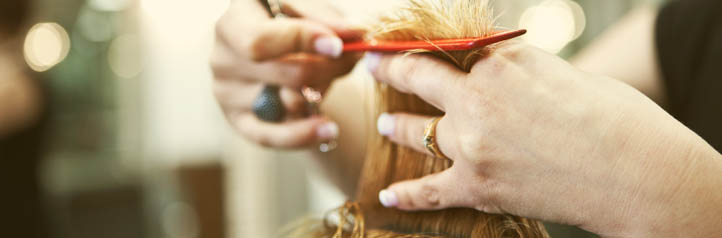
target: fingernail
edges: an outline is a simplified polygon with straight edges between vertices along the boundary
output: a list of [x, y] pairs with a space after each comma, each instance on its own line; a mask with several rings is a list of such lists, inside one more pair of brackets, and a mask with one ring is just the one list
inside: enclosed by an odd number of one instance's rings
[[317, 136], [321, 139], [327, 140], [329, 139], [333, 139], [337, 138], [339, 133], [339, 129], [337, 124], [333, 122], [328, 122], [321, 125], [317, 128]]
[[319, 53], [325, 55], [335, 58], [339, 57], [342, 53], [343, 49], [343, 43], [340, 38], [327, 36], [323, 36], [316, 39], [314, 43], [315, 50]]
[[373, 52], [369, 52], [365, 54], [367, 69], [372, 73], [376, 71], [379, 65], [381, 57], [381, 54], [379, 53]]
[[387, 190], [381, 190], [379, 193], [379, 200], [381, 204], [385, 207], [394, 207], [398, 205], [398, 199], [395, 194], [394, 192]]
[[395, 117], [387, 113], [382, 113], [379, 117], [377, 121], [377, 129], [380, 134], [384, 136], [390, 136], [393, 132], [395, 128]]

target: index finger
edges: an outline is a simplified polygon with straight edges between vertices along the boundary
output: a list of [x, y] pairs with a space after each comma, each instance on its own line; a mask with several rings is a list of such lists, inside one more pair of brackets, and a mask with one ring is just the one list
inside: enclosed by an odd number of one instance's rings
[[449, 100], [450, 96], [457, 95], [462, 92], [461, 81], [466, 75], [466, 74], [448, 63], [440, 59], [426, 55], [384, 55], [376, 53], [368, 53], [366, 58], [369, 69], [377, 80], [388, 84], [401, 92], [414, 94], [439, 109], [445, 112], [449, 103], [459, 103]]
[[245, 1], [243, 6], [234, 5], [218, 22], [216, 31], [218, 38], [238, 54], [258, 62], [279, 57], [291, 53], [314, 53], [336, 58], [342, 54], [343, 44], [342, 38], [355, 38], [361, 34], [361, 30], [328, 25], [310, 20], [298, 18], [285, 18], [271, 19], [261, 5], [257, 2], [253, 3]]

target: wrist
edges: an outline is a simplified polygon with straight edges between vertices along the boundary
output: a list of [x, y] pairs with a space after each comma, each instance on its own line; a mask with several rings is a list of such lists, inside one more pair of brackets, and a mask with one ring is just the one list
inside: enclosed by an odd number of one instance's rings
[[720, 237], [722, 233], [722, 220], [719, 216], [722, 212], [722, 156], [700, 138], [692, 133], [694, 139], [686, 143], [678, 142], [678, 146], [671, 146], [672, 150], [683, 153], [676, 153], [676, 157], [668, 157], [670, 162], [659, 164], [658, 173], [651, 173], [650, 177], [653, 182], [649, 184], [647, 189], [640, 189], [645, 195], [644, 199], [639, 199], [639, 210], [630, 216], [631, 231], [629, 237]]
[[[610, 195], [619, 199], [606, 199], [613, 202], [602, 208], [601, 214], [611, 219], [606, 221], [596, 221], [599, 234], [606, 237], [664, 237], [669, 236], [710, 237], [719, 236], [722, 228], [722, 219], [718, 218], [722, 211], [722, 156], [701, 138], [672, 117], [650, 101], [645, 98], [634, 103], [620, 105], [619, 111], [624, 113], [612, 122], [611, 129], [603, 141], [604, 154], [602, 159], [611, 160], [612, 166], [609, 172]], [[632, 97], [624, 101], [636, 101]]]
[[669, 233], [660, 235], [680, 237], [678, 236], [699, 237], [722, 237], [722, 220], [719, 215], [722, 214], [722, 159], [719, 154], [712, 148], [702, 141], [704, 146], [701, 146], [690, 155], [688, 163], [692, 164], [688, 170], [688, 173], [681, 182], [681, 186], [675, 195], [676, 200], [671, 201], [669, 205], [678, 209], [668, 211], [664, 225], [669, 227]]

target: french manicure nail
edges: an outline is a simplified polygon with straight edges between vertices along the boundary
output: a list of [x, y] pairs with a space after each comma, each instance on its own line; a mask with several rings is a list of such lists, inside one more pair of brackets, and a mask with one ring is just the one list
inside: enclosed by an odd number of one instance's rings
[[379, 200], [381, 204], [385, 207], [394, 207], [398, 205], [398, 199], [395, 194], [394, 192], [387, 190], [384, 189], [379, 192]]
[[390, 136], [394, 132], [395, 126], [395, 117], [390, 114], [386, 113], [382, 113], [379, 117], [377, 121], [377, 129], [380, 134], [384, 136]]
[[315, 50], [319, 53], [325, 55], [335, 58], [338, 58], [342, 54], [343, 48], [343, 44], [342, 40], [336, 37], [323, 36], [316, 39], [314, 43]]
[[365, 54], [367, 69], [372, 73], [376, 71], [379, 65], [381, 57], [381, 54], [379, 53], [373, 52], [369, 52]]
[[321, 139], [326, 140], [333, 139], [337, 138], [339, 133], [339, 129], [337, 124], [333, 122], [328, 122], [321, 125], [317, 128], [317, 136]]

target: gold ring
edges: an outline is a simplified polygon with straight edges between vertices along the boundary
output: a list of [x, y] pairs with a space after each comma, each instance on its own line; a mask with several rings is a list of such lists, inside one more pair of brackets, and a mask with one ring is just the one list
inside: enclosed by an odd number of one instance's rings
[[423, 141], [424, 145], [429, 152], [437, 158], [448, 159], [440, 150], [436, 141], [435, 135], [436, 133], [436, 127], [441, 118], [439, 117], [434, 117], [426, 126], [424, 132], [424, 136]]

